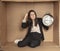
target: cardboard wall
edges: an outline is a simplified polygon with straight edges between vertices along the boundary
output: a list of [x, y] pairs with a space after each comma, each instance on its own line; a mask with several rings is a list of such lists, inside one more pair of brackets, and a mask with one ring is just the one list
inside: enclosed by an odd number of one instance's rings
[[[22, 4], [21, 0], [19, 4], [19, 2], [12, 2], [8, 3], [7, 1], [7, 4], [4, 3], [0, 1], [0, 41], [2, 44], [6, 44], [4, 43], [8, 41], [9, 42], [11, 42], [18, 38], [24, 38], [25, 34], [26, 35], [28, 27], [27, 29], [22, 29], [21, 26], [22, 19], [24, 18], [25, 13], [29, 11], [30, 9], [34, 9], [37, 13], [38, 17], [44, 17], [42, 16], [46, 13], [51, 13], [54, 17], [55, 21], [53, 25], [50, 27], [48, 31], [44, 30], [42, 31], [44, 31], [45, 41], [46, 41], [50, 42], [48, 41], [52, 42], [50, 41], [57, 43], [55, 44], [60, 44], [60, 39], [59, 41], [60, 37], [60, 30], [59, 32], [60, 28], [59, 26], [60, 24], [59, 20], [60, 18], [60, 13], [59, 15], [60, 11], [60, 7], [58, 6], [60, 6], [60, 2], [52, 2], [54, 3], [50, 2], [38, 2], [32, 3], [34, 2], [30, 3], [30, 1], [26, 3], [24, 1]], [[16, 0], [14, 0], [14, 1], [15, 1]], [[56, 8], [56, 9], [55, 10], [55, 8]]]
[[[51, 13], [53, 16], [53, 7], [54, 7], [53, 3], [48, 2], [46, 3], [7, 3], [7, 41], [10, 42], [11, 42], [18, 38], [24, 38], [25, 34], [26, 35], [28, 27], [27, 29], [22, 29], [21, 26], [22, 19], [23, 19], [25, 14], [31, 9], [35, 10], [37, 13], [38, 17], [43, 17], [43, 15], [47, 13]], [[49, 29], [48, 31], [44, 30], [42, 31], [44, 31], [45, 41], [53, 41], [53, 24]]]
[[[53, 31], [54, 29], [53, 34], [54, 35], [53, 38], [54, 42], [59, 45], [59, 4], [60, 3], [56, 2], [54, 4], [54, 22]], [[55, 8], [56, 8], [56, 9], [55, 10]]]
[[5, 44], [7, 37], [6, 39], [7, 35], [6, 37], [7, 30], [6, 27], [7, 29], [7, 24], [6, 19], [7, 21], [6, 16], [6, 8], [5, 4], [0, 1], [0, 42], [1, 44]]
[[[60, 45], [60, 13], [59, 15], [59, 47]], [[59, 14], [60, 12], [60, 1], [59, 3]]]

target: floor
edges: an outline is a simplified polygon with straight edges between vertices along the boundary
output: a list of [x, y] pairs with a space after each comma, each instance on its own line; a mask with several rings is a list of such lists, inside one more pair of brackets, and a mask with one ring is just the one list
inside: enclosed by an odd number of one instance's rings
[[[41, 45], [35, 48], [31, 48], [27, 46], [26, 47], [20, 48], [20, 47], [17, 47], [17, 45], [13, 43], [8, 43], [5, 46], [2, 46], [2, 48], [1, 47], [2, 51], [60, 51], [60, 47], [54, 43], [51, 42], [43, 42]], [[1, 50], [0, 51], [1, 51]]]

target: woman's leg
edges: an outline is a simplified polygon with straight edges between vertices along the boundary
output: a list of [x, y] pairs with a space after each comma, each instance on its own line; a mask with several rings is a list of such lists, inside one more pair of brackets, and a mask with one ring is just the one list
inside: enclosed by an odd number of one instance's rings
[[28, 45], [30, 39], [29, 36], [24, 39], [25, 40], [19, 41], [17, 45], [19, 46], [17, 47], [23, 47], [27, 45]]
[[34, 48], [38, 46], [40, 46], [41, 42], [42, 41], [34, 40], [36, 41], [32, 41], [29, 45], [30, 47]]
[[41, 34], [36, 32], [32, 32], [34, 33], [31, 33], [32, 37], [31, 42], [30, 41], [29, 46], [34, 48], [35, 47], [39, 46], [41, 43]]

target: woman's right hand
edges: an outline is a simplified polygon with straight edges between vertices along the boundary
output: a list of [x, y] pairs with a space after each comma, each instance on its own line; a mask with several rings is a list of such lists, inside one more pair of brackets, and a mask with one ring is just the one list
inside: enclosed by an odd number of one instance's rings
[[23, 22], [26, 22], [27, 21], [28, 13], [26, 13], [23, 19]]
[[26, 13], [24, 19], [27, 19], [28, 15], [28, 13]]

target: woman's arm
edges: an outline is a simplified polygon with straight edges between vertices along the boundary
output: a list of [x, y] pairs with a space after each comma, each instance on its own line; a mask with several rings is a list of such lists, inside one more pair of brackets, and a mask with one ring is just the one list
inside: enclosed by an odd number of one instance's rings
[[38, 21], [41, 26], [45, 29], [48, 30], [49, 28], [49, 27], [44, 25], [42, 21], [42, 18], [38, 18]]
[[27, 13], [22, 21], [21, 27], [24, 28], [28, 27], [27, 19], [27, 15], [28, 15]]
[[42, 19], [41, 17], [41, 21], [43, 28], [44, 26], [44, 29], [48, 30], [49, 28], [49, 27], [43, 24]]
[[28, 26], [27, 21], [25, 20], [23, 20], [21, 26], [23, 28], [29, 27]]

